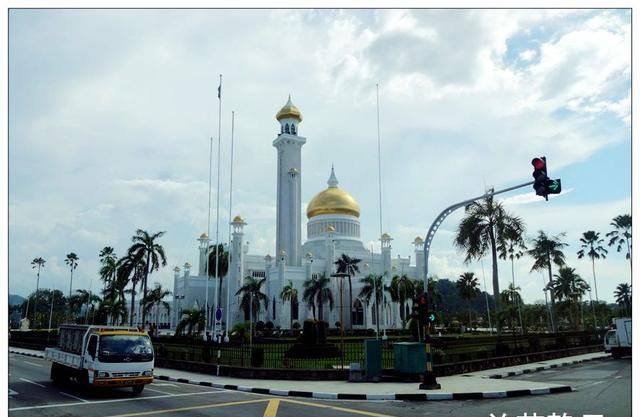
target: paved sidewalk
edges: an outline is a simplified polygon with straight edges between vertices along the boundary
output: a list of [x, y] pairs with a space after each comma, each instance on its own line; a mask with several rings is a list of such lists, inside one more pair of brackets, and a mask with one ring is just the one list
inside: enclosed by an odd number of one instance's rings
[[[570, 386], [539, 382], [502, 379], [511, 376], [564, 366], [591, 360], [602, 359], [610, 356], [600, 352], [499, 369], [495, 369], [438, 378], [441, 389], [424, 391], [418, 388], [419, 382], [389, 382], [369, 383], [365, 382], [355, 383], [344, 381], [313, 381], [267, 380], [237, 378], [190, 372], [164, 368], [155, 368], [154, 373], [156, 379], [264, 394], [326, 399], [377, 400], [412, 400], [416, 401], [435, 400], [454, 400], [504, 398], [527, 395], [538, 395], [573, 391]], [[42, 357], [44, 352], [10, 347], [10, 352], [20, 354]]]

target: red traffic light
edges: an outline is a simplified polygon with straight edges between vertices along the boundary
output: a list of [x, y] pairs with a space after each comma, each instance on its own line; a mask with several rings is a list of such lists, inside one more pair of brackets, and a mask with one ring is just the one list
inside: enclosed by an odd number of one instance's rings
[[535, 170], [541, 170], [545, 168], [546, 164], [546, 163], [543, 159], [539, 158], [533, 158], [531, 162]]

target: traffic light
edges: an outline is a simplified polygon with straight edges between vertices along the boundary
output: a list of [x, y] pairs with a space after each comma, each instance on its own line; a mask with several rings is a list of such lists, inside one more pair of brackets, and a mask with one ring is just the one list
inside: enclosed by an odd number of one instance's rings
[[534, 181], [533, 187], [537, 195], [546, 197], [546, 181], [548, 180], [546, 166], [546, 157], [538, 158], [532, 159], [531, 163], [534, 167], [534, 171], [532, 174]]
[[548, 194], [559, 194], [561, 191], [561, 179], [550, 179], [547, 175], [547, 170], [546, 157], [544, 157], [534, 158], [531, 162], [534, 168], [534, 171], [532, 175], [534, 179], [533, 187], [537, 195], [545, 197], [548, 201]]
[[429, 322], [428, 318], [429, 314], [428, 301], [428, 297], [427, 293], [424, 293], [418, 297], [418, 311], [419, 323], [423, 326]]

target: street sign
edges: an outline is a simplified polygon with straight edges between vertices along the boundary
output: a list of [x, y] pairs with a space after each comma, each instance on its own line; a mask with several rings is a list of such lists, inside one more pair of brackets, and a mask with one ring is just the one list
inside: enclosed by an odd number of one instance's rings
[[220, 322], [222, 318], [223, 313], [222, 308], [217, 308], [215, 312], [215, 318], [216, 322]]

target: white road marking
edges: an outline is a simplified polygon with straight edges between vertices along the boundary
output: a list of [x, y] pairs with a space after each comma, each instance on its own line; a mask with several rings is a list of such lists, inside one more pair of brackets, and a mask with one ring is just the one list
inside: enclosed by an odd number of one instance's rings
[[164, 391], [157, 390], [150, 388], [145, 388], [146, 390], [159, 393], [162, 394], [169, 395], [172, 394]]
[[44, 385], [37, 383], [33, 381], [29, 380], [25, 378], [18, 378], [22, 381], [38, 386], [43, 388], [47, 388]]
[[19, 394], [19, 393], [11, 389], [7, 390], [9, 391], [9, 395], [15, 395]]
[[30, 362], [26, 361], [23, 362], [25, 363], [33, 366], [42, 367], [43, 367], [43, 365]]
[[85, 402], [83, 403], [88, 403], [89, 401], [73, 395], [63, 392], [59, 392], [59, 393], [68, 397], [76, 399]]
[[153, 385], [156, 386], [166, 386], [177, 387], [177, 385], [169, 383], [158, 383], [154, 382]]
[[93, 401], [81, 400], [84, 402], [76, 403], [61, 403], [36, 406], [21, 407], [8, 409], [8, 411], [19, 411], [36, 409], [40, 409], [62, 407], [66, 407], [82, 405], [96, 404], [120, 402], [131, 401], [142, 401], [161, 398], [165, 399], [169, 397], [177, 397], [199, 395], [224, 394], [228, 394], [230, 390], [221, 390], [219, 391], [209, 391], [192, 393], [176, 394], [163, 395], [157, 396], [143, 397], [109, 400]]

